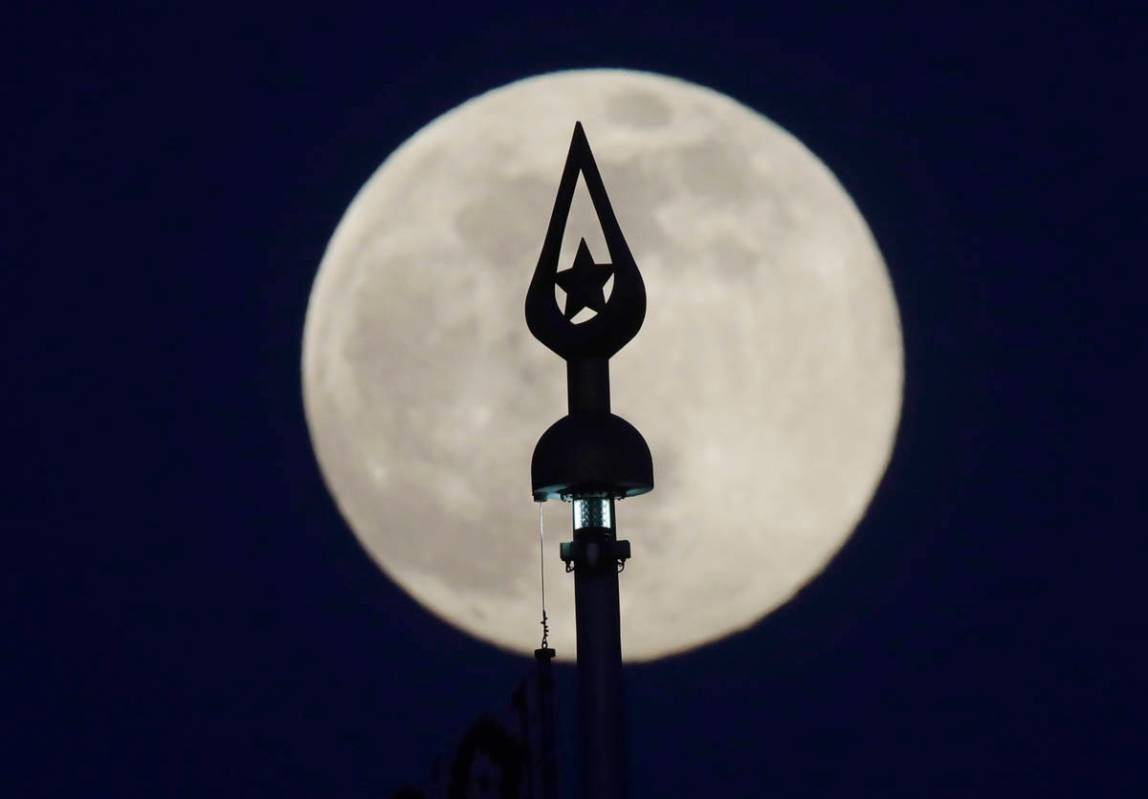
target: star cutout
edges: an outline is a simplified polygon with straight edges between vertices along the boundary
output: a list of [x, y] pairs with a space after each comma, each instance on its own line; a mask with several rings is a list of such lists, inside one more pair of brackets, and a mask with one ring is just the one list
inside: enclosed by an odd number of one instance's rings
[[595, 264], [584, 239], [582, 239], [575, 257], [572, 268], [555, 274], [555, 283], [566, 292], [564, 314], [566, 319], [570, 320], [581, 310], [588, 307], [596, 312], [603, 312], [606, 303], [603, 287], [613, 272], [613, 266], [608, 264]]

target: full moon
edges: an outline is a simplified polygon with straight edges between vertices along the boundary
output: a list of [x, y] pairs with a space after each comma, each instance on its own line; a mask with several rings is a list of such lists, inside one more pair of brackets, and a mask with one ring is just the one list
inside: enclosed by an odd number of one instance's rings
[[[763, 115], [711, 89], [657, 74], [606, 69], [560, 72], [524, 79], [475, 97], [425, 125], [383, 162], [354, 198], [326, 249], [310, 297], [304, 332], [302, 378], [308, 426], [325, 480], [351, 530], [384, 572], [431, 613], [489, 643], [524, 654], [539, 645], [539, 512], [531, 497], [530, 462], [535, 441], [566, 409], [564, 363], [529, 334], [522, 311], [576, 120], [583, 123], [616, 215], [645, 282], [649, 305], [643, 329], [611, 362], [612, 407], [642, 432], [653, 454], [655, 491], [617, 503], [618, 536], [631, 540], [633, 555], [621, 577], [622, 650], [627, 661], [649, 660], [697, 647], [753, 625], [818, 574], [852, 534], [888, 464], [902, 406], [903, 354], [898, 312], [887, 269], [864, 219], [832, 172], [798, 140]], [[566, 660], [576, 657], [572, 579], [558, 558], [558, 542], [572, 537], [569, 505], [547, 502], [545, 570], [551, 646]], [[580, 179], [565, 233], [559, 269], [569, 268], [581, 237], [598, 263], [610, 261], [591, 203]]]

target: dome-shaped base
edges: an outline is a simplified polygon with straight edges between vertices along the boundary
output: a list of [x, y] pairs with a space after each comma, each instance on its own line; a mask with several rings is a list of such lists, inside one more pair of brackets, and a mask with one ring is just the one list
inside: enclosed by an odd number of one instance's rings
[[564, 496], [601, 494], [617, 498], [635, 496], [653, 490], [652, 458], [648, 446], [636, 428], [621, 417], [607, 413], [575, 413], [564, 417], [549, 428], [538, 441], [533, 454], [531, 469], [534, 499], [538, 501], [560, 498]]

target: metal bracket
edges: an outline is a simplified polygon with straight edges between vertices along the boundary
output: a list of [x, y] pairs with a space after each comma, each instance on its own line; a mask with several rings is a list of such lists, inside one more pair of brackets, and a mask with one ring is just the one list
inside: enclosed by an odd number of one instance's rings
[[580, 567], [593, 570], [603, 568], [606, 563], [614, 562], [619, 573], [624, 570], [626, 560], [631, 556], [630, 542], [626, 540], [616, 540], [603, 533], [593, 534], [593, 531], [584, 529], [577, 532], [587, 534], [570, 541], [560, 543], [560, 557], [565, 564], [565, 571], [569, 573]]

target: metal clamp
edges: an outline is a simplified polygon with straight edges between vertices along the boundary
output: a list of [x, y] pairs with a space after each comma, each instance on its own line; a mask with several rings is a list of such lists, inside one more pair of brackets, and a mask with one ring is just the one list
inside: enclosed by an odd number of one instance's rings
[[616, 540], [607, 534], [589, 528], [578, 531], [575, 540], [560, 543], [560, 557], [565, 564], [565, 571], [569, 573], [580, 567], [591, 569], [598, 569], [611, 562], [615, 563], [618, 573], [624, 570], [626, 560], [631, 556], [630, 542], [626, 540]]

